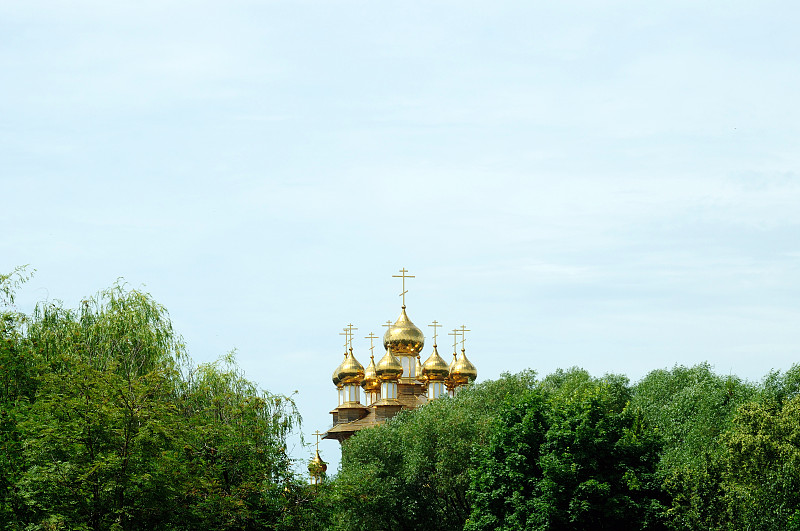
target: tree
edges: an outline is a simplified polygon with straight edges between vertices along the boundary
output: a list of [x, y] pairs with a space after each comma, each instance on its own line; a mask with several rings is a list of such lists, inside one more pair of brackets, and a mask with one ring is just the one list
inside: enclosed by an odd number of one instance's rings
[[738, 407], [729, 428], [720, 435], [722, 472], [721, 488], [724, 493], [728, 528], [733, 529], [785, 530], [800, 529], [800, 395], [798, 391], [798, 366], [794, 366], [784, 375], [773, 373], [767, 376], [762, 384], [760, 396]]
[[16, 291], [29, 277], [24, 267], [19, 267], [9, 274], [0, 274], [0, 528], [7, 529], [19, 524], [20, 501], [15, 492], [15, 486], [22, 469], [20, 458], [23, 440], [18, 426], [20, 419], [24, 418], [30, 401], [35, 394], [35, 369], [28, 352], [23, 332], [26, 316], [16, 311], [13, 306]]
[[658, 478], [670, 501], [665, 513], [668, 522], [676, 529], [719, 529], [726, 525], [727, 518], [722, 481], [724, 470], [719, 435], [730, 427], [737, 407], [756, 396], [756, 387], [733, 376], [715, 375], [707, 363], [689, 368], [676, 365], [671, 371], [661, 370], [652, 371], [635, 386], [631, 406], [662, 439], [664, 446], [658, 466]]
[[380, 426], [358, 432], [342, 445], [342, 464], [331, 494], [337, 513], [337, 528], [350, 530], [413, 529], [427, 530], [434, 527], [440, 530], [462, 529], [470, 510], [470, 505], [466, 495], [470, 480], [470, 463], [475, 448], [486, 443], [493, 416], [507, 397], [521, 394], [535, 385], [535, 373], [526, 372], [516, 375], [504, 375], [499, 380], [483, 382], [463, 390], [454, 398], [437, 399], [413, 411], [405, 411]]
[[499, 421], [485, 450], [478, 454], [470, 495], [474, 502], [472, 513], [465, 529], [519, 529], [542, 530], [567, 529], [630, 529], [659, 528], [655, 510], [660, 504], [658, 491], [653, 481], [659, 446], [658, 440], [626, 406], [630, 392], [623, 377], [609, 376], [597, 381], [580, 369], [559, 371], [545, 379], [539, 387], [520, 398], [508, 401], [499, 415]]
[[0, 380], [7, 392], [0, 400], [16, 400], [12, 416], [3, 415], [0, 425], [0, 457], [7, 466], [0, 473], [0, 521], [9, 529], [91, 529], [95, 530], [166, 529], [282, 529], [298, 509], [288, 494], [297, 484], [286, 456], [286, 436], [301, 420], [291, 398], [260, 391], [239, 372], [232, 354], [217, 363], [191, 368], [180, 337], [174, 333], [166, 310], [145, 293], [117, 286], [83, 302], [79, 310], [68, 310], [57, 304], [40, 304], [22, 327], [3, 330], [4, 343], [0, 344], [0, 363], [17, 363], [21, 384]]

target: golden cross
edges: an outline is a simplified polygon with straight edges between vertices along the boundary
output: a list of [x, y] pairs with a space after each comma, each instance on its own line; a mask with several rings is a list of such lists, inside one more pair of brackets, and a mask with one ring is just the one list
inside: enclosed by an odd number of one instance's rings
[[344, 330], [347, 337], [346, 349], [348, 344], [349, 342], [349, 346], [352, 350], [353, 331], [358, 329], [351, 324], [350, 322]]
[[339, 335], [345, 335], [346, 337], [346, 341], [344, 346], [345, 350], [345, 355], [346, 355], [349, 342], [349, 335], [346, 329], [342, 329], [346, 331], [344, 332], [339, 333]]
[[439, 322], [435, 320], [431, 324], [427, 325], [434, 328], [434, 342], [434, 346], [437, 346], [437, 328], [443, 326], [438, 323]]
[[323, 434], [318, 431], [312, 434], [316, 436], [316, 451], [318, 452], [319, 437], [320, 437], [325, 434]]
[[461, 325], [460, 330], [459, 330], [462, 336], [462, 342], [461, 340], [462, 346], [462, 350], [464, 349], [465, 337], [465, 332], [468, 332], [472, 330], [466, 329], [465, 325]]
[[379, 338], [372, 332], [367, 336], [365, 336], [365, 338], [370, 339], [370, 349], [371, 357], [373, 354], [373, 348], [374, 350], [373, 340]]
[[392, 326], [392, 322], [391, 320], [387, 320], [385, 325], [384, 323], [382, 326], [391, 328], [390, 327]]
[[405, 289], [405, 278], [415, 278], [415, 276], [407, 275], [406, 274], [408, 271], [404, 268], [400, 269], [401, 275], [393, 275], [392, 278], [402, 278], [402, 286], [403, 292], [399, 295], [403, 298], [402, 300], [403, 304], [402, 306], [405, 310], [405, 294], [408, 292]]
[[453, 331], [447, 334], [454, 336], [454, 342], [453, 346], [454, 350], [453, 354], [455, 355], [456, 353], [457, 343], [458, 329], [453, 329]]

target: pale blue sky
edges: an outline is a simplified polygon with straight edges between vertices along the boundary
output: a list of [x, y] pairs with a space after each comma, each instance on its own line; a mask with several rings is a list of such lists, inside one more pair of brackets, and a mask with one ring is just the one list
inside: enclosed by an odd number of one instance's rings
[[[69, 306], [122, 278], [164, 303], [197, 362], [212, 360], [234, 347], [247, 376], [274, 393], [296, 391], [307, 433], [326, 429], [337, 397], [329, 376], [342, 357], [341, 327], [357, 325], [356, 358], [368, 362], [367, 334], [400, 312], [398, 269], [406, 266], [417, 278], [409, 282], [408, 315], [424, 331], [434, 318], [449, 328], [468, 325], [467, 349], [483, 380], [530, 367], [545, 375], [558, 367], [581, 366], [596, 374], [617, 371], [636, 380], [652, 369], [709, 361], [718, 371], [753, 379], [800, 361], [800, 136], [799, 6], [794, 2], [358, 2], [6, 1], [0, 4], [0, 172], [2, 187], [0, 270], [27, 263], [38, 270], [18, 298], [25, 311], [42, 298], [61, 299]], [[338, 462], [338, 444], [325, 441], [320, 448], [332, 464]]]

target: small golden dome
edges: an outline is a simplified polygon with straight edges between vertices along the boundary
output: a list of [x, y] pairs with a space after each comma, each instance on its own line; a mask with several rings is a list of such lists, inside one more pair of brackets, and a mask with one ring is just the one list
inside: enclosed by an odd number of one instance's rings
[[450, 375], [456, 385], [460, 386], [476, 379], [477, 377], [477, 372], [476, 368], [466, 357], [463, 347], [460, 355], [450, 370]]
[[395, 380], [401, 377], [403, 373], [403, 369], [399, 360], [395, 357], [390, 348], [387, 348], [386, 353], [377, 364], [376, 371], [377, 376], [382, 380]]
[[439, 354], [436, 345], [434, 345], [432, 354], [430, 356], [422, 366], [421, 373], [423, 378], [429, 381], [440, 381], [445, 379], [450, 373], [449, 367]]
[[341, 364], [333, 371], [332, 381], [337, 388], [341, 388], [342, 384], [341, 382], [341, 378], [339, 377], [339, 373], [341, 370], [347, 357], [347, 351], [344, 355], [345, 358]]
[[455, 388], [456, 384], [455, 383], [452, 375], [452, 371], [456, 363], [457, 359], [457, 355], [455, 351], [453, 353], [453, 359], [448, 366], [448, 374], [445, 378], [444, 382], [447, 389], [451, 390]]
[[317, 450], [315, 455], [310, 461], [308, 466], [308, 470], [311, 476], [321, 476], [327, 469], [327, 464], [322, 460], [318, 450]]
[[396, 354], [408, 354], [415, 355], [420, 353], [424, 345], [424, 336], [421, 330], [414, 325], [408, 317], [404, 306], [403, 305], [401, 313], [396, 322], [388, 328], [383, 338], [383, 342], [384, 348], [391, 348], [392, 352]]
[[375, 362], [374, 361], [374, 356], [371, 356], [371, 360], [365, 371], [364, 375], [364, 379], [361, 384], [362, 388], [366, 391], [374, 391], [380, 388], [380, 380], [377, 375]]
[[339, 369], [338, 376], [343, 385], [360, 385], [364, 378], [365, 372], [363, 366], [355, 358], [351, 347], [347, 354]]

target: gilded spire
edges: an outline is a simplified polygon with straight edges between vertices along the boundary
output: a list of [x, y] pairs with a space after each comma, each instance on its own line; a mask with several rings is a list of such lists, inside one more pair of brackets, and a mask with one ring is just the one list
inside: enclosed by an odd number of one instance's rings
[[469, 382], [474, 381], [477, 377], [477, 371], [474, 365], [467, 359], [464, 346], [465, 340], [465, 332], [471, 331], [464, 325], [453, 331], [461, 334], [462, 338], [461, 342], [462, 344], [461, 353], [451, 366], [450, 371], [450, 378], [455, 386], [460, 386], [465, 385]]
[[319, 437], [324, 435], [318, 431], [312, 434], [316, 436], [316, 448], [314, 457], [309, 461], [308, 469], [312, 484], [318, 484], [322, 478], [323, 475], [327, 469], [327, 464], [322, 459], [319, 453]]
[[477, 371], [475, 367], [467, 358], [464, 350], [462, 347], [460, 355], [450, 370], [450, 376], [457, 387], [458, 386], [465, 385], [469, 382], [474, 381], [477, 377]]
[[364, 372], [364, 378], [361, 384], [365, 391], [374, 391], [380, 388], [380, 380], [377, 375], [374, 359], [373, 348], [374, 350], [373, 340], [379, 337], [370, 332], [371, 333], [364, 338], [370, 339], [370, 362]]

